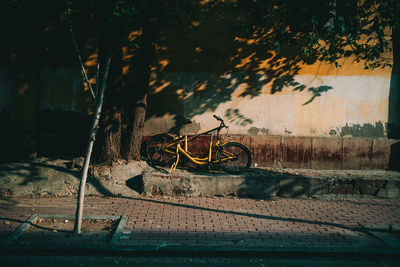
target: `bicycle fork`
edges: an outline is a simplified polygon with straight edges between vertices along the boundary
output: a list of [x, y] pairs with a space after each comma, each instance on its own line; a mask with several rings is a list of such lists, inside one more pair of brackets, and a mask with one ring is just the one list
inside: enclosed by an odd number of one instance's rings
[[[172, 165], [169, 171], [170, 175], [175, 170], [178, 164], [180, 159], [179, 146], [180, 145], [177, 145], [176, 150], [176, 160]], [[208, 162], [211, 163], [212, 161], [212, 157], [213, 139], [213, 133], [211, 133], [210, 140], [209, 151], [208, 158]], [[185, 147], [184, 152], [187, 152], [187, 135], [185, 135], [185, 141], [184, 145]], [[217, 141], [217, 144], [219, 144], [219, 141]]]
[[[179, 153], [178, 145], [177, 144], [176, 151], [177, 158], [176, 160], [172, 165], [169, 171], [170, 175], [172, 172], [173, 170], [174, 172], [178, 164], [180, 158]], [[185, 135], [185, 151], [187, 151], [187, 135]]]
[[172, 165], [169, 171], [170, 175], [172, 172], [173, 170], [174, 172], [178, 164], [179, 160], [179, 152], [178, 147], [177, 145], [176, 152], [177, 158], [176, 160]]
[[210, 141], [209, 150], [209, 156], [208, 160], [210, 164], [211, 161], [212, 153], [213, 137], [213, 133], [211, 133]]

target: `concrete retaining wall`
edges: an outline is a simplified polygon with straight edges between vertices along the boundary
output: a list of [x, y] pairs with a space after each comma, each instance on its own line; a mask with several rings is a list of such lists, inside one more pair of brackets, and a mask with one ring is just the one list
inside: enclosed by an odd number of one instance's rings
[[171, 175], [157, 171], [144, 172], [142, 177], [143, 181], [143, 195], [150, 195], [204, 196], [232, 196], [256, 198], [283, 197], [314, 197], [332, 195], [351, 196], [367, 196], [394, 199], [400, 199], [400, 178], [397, 173], [381, 171], [370, 172], [360, 171], [327, 171], [322, 175], [317, 171], [305, 172], [300, 170], [294, 173], [286, 173], [281, 169], [265, 170], [267, 169], [249, 169], [251, 170], [241, 175], [232, 175], [221, 173], [199, 173], [183, 170], [177, 170]]

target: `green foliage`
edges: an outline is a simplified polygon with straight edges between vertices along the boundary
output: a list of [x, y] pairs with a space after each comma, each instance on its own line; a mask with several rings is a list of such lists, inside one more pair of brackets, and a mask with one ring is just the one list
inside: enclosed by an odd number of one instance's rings
[[[304, 61], [317, 60], [327, 61], [339, 67], [338, 61], [344, 57], [354, 56], [356, 61], [365, 63], [365, 67], [369, 69], [380, 67], [390, 66], [390, 62], [386, 61], [382, 56], [385, 52], [390, 50], [391, 32], [400, 28], [400, 0], [313, 0], [293, 1], [277, 0], [239, 0], [235, 1], [211, 1], [206, 4], [211, 8], [232, 8], [245, 9], [252, 20], [251, 25], [243, 25], [243, 29], [250, 35], [256, 33], [261, 35], [269, 33], [270, 48], [279, 54], [285, 46], [298, 47], [298, 54]], [[97, 32], [104, 34], [119, 42], [123, 42], [135, 47], [139, 45], [128, 40], [128, 35], [132, 30], [139, 29], [145, 25], [156, 21], [160, 24], [167, 22], [172, 19], [182, 24], [191, 25], [191, 18], [186, 21], [179, 16], [183, 13], [189, 13], [193, 17], [196, 12], [194, 6], [199, 7], [197, 1], [179, 0], [54, 0], [50, 1], [42, 1], [40, 6], [46, 13], [46, 17], [59, 17], [60, 22], [69, 17], [78, 28], [83, 24], [91, 23]], [[0, 6], [5, 10], [12, 8], [20, 9], [22, 13], [26, 11], [38, 12], [33, 6], [38, 4], [28, 0], [0, 0]]]
[[357, 62], [363, 61], [367, 69], [390, 66], [391, 62], [383, 57], [385, 52], [390, 51], [391, 33], [400, 27], [400, 1], [396, 0], [315, 0], [293, 1], [273, 0], [269, 1], [257, 0], [239, 0], [239, 7], [247, 9], [254, 18], [252, 27], [261, 35], [268, 32], [274, 50], [279, 52], [281, 48], [280, 44], [284, 42], [297, 47], [297, 53], [304, 61], [317, 60], [327, 61], [340, 68], [339, 60], [344, 57], [353, 56]]

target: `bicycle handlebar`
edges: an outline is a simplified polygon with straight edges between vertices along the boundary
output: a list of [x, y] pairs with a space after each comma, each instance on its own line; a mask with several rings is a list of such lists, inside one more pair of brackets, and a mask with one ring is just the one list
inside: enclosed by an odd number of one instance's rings
[[221, 122], [221, 127], [228, 128], [225, 124], [223, 119], [218, 116], [214, 114], [213, 117], [219, 121]]
[[224, 121], [218, 116], [214, 114], [213, 117], [222, 122]]

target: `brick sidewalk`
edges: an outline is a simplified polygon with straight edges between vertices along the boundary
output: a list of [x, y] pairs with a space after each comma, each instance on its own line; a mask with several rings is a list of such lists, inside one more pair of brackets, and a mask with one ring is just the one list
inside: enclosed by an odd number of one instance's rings
[[[132, 198], [112, 198], [86, 197], [84, 213], [88, 215], [126, 215], [128, 219], [122, 234], [116, 246], [120, 248], [159, 250], [160, 249], [197, 249], [259, 250], [294, 251], [298, 250], [313, 251], [372, 251], [379, 250], [400, 253], [400, 237], [398, 233], [400, 222], [400, 201], [375, 199], [351, 200], [281, 199], [262, 200], [227, 198], [195, 198], [163, 197], [151, 198], [144, 197]], [[33, 213], [46, 214], [75, 214], [76, 200], [62, 198], [51, 199], [28, 199], [0, 200], [0, 241], [4, 239]], [[385, 231], [389, 229], [398, 231]]]

